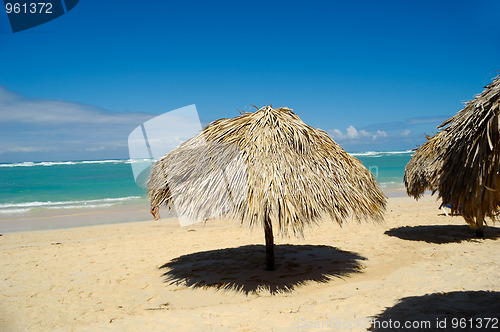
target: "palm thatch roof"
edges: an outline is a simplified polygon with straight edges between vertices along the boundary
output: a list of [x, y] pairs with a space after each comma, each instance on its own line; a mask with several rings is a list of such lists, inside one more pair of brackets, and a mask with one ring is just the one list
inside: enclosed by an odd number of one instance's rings
[[[485, 217], [495, 218], [499, 210], [500, 200], [500, 76], [496, 76], [492, 83], [485, 87], [484, 91], [472, 100], [466, 103], [465, 107], [454, 116], [445, 121], [439, 126], [440, 132], [419, 148], [406, 168], [405, 178], [408, 194], [417, 197], [426, 189], [438, 191], [443, 205], [450, 205], [452, 212], [462, 215], [469, 223], [474, 224], [482, 223]], [[421, 171], [422, 166], [428, 168], [425, 172]]]
[[421, 147], [417, 149], [408, 163], [405, 168], [404, 181], [408, 195], [415, 197], [417, 199], [421, 197], [426, 190], [430, 190], [434, 193], [438, 187], [436, 180], [438, 179], [436, 172], [442, 168], [442, 159], [438, 158], [440, 142], [443, 137], [443, 131], [431, 137], [427, 136], [428, 141], [424, 143]]
[[316, 223], [325, 213], [341, 225], [347, 218], [382, 220], [385, 209], [386, 199], [370, 171], [365, 168], [359, 160], [349, 155], [323, 131], [306, 125], [291, 109], [265, 106], [253, 113], [245, 113], [233, 119], [220, 119], [210, 124], [198, 135], [180, 145], [153, 165], [148, 183], [148, 192], [153, 205], [165, 204], [169, 206], [175, 205], [176, 212], [193, 222], [222, 215], [240, 220], [242, 224], [264, 226], [267, 240], [268, 232], [273, 226], [283, 235], [293, 234], [301, 236], [305, 225]]

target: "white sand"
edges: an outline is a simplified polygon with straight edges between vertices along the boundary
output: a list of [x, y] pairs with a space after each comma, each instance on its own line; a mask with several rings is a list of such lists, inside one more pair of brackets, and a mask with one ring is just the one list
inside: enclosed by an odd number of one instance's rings
[[[0, 238], [0, 331], [254, 331], [329, 330], [337, 323], [361, 324], [355, 330], [366, 330], [362, 325], [366, 318], [377, 316], [381, 320], [408, 320], [431, 319], [434, 323], [441, 313], [447, 312], [450, 318], [478, 317], [478, 309], [485, 318], [500, 313], [500, 227], [485, 228], [485, 239], [476, 240], [461, 217], [445, 217], [432, 196], [418, 201], [408, 198], [390, 198], [384, 225], [348, 223], [342, 228], [328, 220], [306, 231], [304, 239], [275, 238], [276, 245], [277, 271], [264, 271], [265, 255], [263, 230], [245, 228], [226, 221], [217, 221], [181, 228], [175, 220], [165, 219], [158, 223], [151, 221], [68, 229], [4, 234]], [[189, 283], [171, 284], [166, 281], [167, 277]], [[334, 275], [330, 280], [326, 274]]]

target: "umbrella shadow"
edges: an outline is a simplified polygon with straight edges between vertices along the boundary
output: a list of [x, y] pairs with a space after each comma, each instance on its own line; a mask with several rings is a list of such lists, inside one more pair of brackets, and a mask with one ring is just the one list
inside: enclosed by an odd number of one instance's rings
[[[493, 328], [500, 328], [499, 314], [500, 312], [500, 292], [492, 291], [453, 291], [455, 292], [435, 293], [419, 296], [401, 298], [397, 304], [378, 315], [371, 317], [372, 321], [369, 331], [402, 331], [406, 324], [418, 324], [419, 326], [414, 325], [410, 330], [425, 331], [454, 331], [458, 330], [463, 331], [486, 330]], [[400, 324], [399, 328], [396, 327]]]
[[355, 253], [338, 249], [334, 247], [321, 245], [297, 245], [286, 244], [275, 246], [276, 269], [272, 271], [265, 270], [265, 245], [251, 245], [201, 252], [180, 256], [163, 265], [160, 269], [168, 269], [163, 275], [169, 284], [183, 284], [189, 287], [200, 288], [211, 287], [239, 291], [246, 294], [266, 290], [273, 294], [283, 292], [288, 292], [308, 281], [327, 282], [333, 278], [346, 276], [353, 273], [358, 273], [364, 266], [360, 263], [366, 258]]
[[[477, 238], [473, 229], [466, 225], [430, 225], [428, 226], [406, 226], [393, 228], [385, 232], [385, 235], [397, 237], [404, 240], [415, 241], [424, 241], [428, 243], [440, 244], [451, 243], [459, 243], [465, 241], [478, 241], [482, 239]], [[488, 239], [495, 240], [500, 238], [500, 228], [496, 227], [484, 227], [484, 235], [483, 239]]]

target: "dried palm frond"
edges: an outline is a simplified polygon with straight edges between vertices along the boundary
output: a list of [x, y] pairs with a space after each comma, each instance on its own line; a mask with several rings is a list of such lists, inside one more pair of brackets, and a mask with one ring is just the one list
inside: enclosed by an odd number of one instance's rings
[[452, 211], [477, 220], [482, 219], [486, 216], [495, 219], [500, 203], [500, 178], [499, 174], [500, 168], [500, 75], [493, 82], [487, 86], [484, 91], [466, 104], [465, 108], [456, 115], [446, 121], [440, 126], [446, 134], [446, 138], [443, 142], [442, 148], [444, 161], [439, 183], [439, 195], [445, 204], [451, 205]]
[[444, 133], [441, 132], [432, 137], [427, 137], [428, 141], [417, 149], [405, 168], [404, 181], [408, 195], [415, 197], [417, 199], [421, 197], [426, 190], [430, 190], [434, 193], [437, 189], [438, 184], [436, 182], [437, 177], [436, 172], [442, 168], [442, 160], [439, 156], [439, 145]]

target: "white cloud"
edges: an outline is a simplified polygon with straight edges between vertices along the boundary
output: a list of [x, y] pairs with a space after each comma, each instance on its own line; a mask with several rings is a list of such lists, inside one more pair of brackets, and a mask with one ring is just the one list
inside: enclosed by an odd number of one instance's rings
[[86, 148], [85, 151], [90, 152], [100, 151], [105, 150], [105, 146], [97, 146], [99, 147], [94, 147]]
[[412, 132], [408, 129], [405, 129], [407, 130], [403, 130], [401, 133], [401, 136], [404, 137], [408, 137], [411, 133]]
[[333, 129], [329, 131], [329, 134], [335, 139], [345, 139], [346, 137], [347, 136], [343, 134], [341, 130], [337, 129]]
[[337, 128], [328, 130], [327, 131], [332, 138], [343, 147], [348, 150], [357, 152], [362, 151], [368, 151], [407, 150], [423, 144], [426, 141], [425, 134], [433, 134], [436, 130], [436, 126], [440, 124], [447, 116], [435, 116], [433, 117], [425, 117], [406, 119], [402, 121], [376, 123], [365, 126], [361, 129], [357, 129], [352, 125], [342, 130]]
[[26, 153], [27, 152], [48, 152], [57, 150], [56, 148], [52, 147], [44, 147], [24, 146], [14, 146], [12, 147], [8, 147], [0, 148], [0, 153], [13, 152], [13, 153], [20, 152]]
[[328, 131], [334, 140], [344, 141], [375, 140], [382, 137], [386, 137], [389, 135], [385, 131], [379, 130], [375, 132], [369, 132], [365, 130], [357, 130], [354, 126], [350, 125], [352, 126], [347, 127], [345, 133], [338, 129], [333, 129]]
[[37, 160], [58, 160], [112, 158], [128, 158], [127, 137], [135, 127], [156, 115], [136, 112], [113, 112], [90, 105], [61, 100], [30, 98], [8, 91], [0, 86], [0, 152], [0, 161]]
[[85, 124], [108, 124], [112, 125], [134, 123], [140, 123], [140, 121], [151, 117], [144, 113], [112, 112], [91, 105], [61, 100], [57, 100], [37, 98], [29, 98], [9, 91], [0, 86], [0, 123], [17, 123], [52, 124], [69, 125], [76, 124], [80, 125]]
[[443, 122], [447, 117], [448, 116], [435, 116], [433, 117], [424, 117], [414, 118], [408, 119], [408, 125], [412, 125], [431, 124], [439, 124]]

